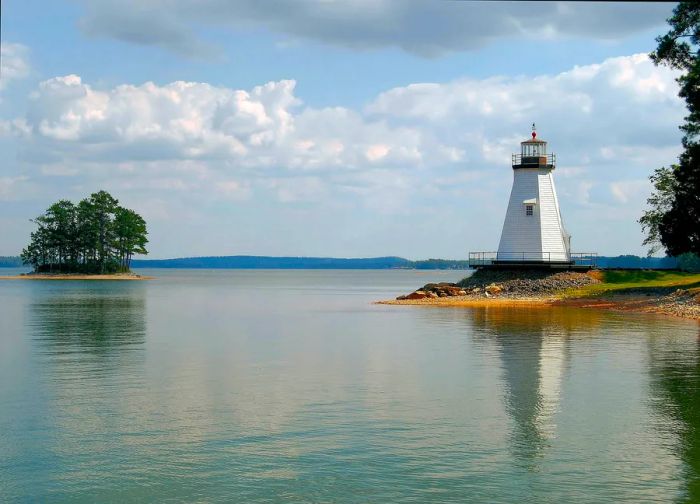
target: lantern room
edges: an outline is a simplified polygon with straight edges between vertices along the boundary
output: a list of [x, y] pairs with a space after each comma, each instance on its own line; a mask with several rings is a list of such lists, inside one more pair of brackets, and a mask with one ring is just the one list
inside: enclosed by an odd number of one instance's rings
[[539, 140], [535, 138], [536, 132], [533, 132], [533, 139], [521, 142], [521, 155], [524, 157], [535, 157], [539, 156], [546, 155], [546, 148], [547, 142], [543, 140]]
[[544, 168], [555, 169], [555, 154], [547, 154], [547, 142], [541, 139], [537, 139], [537, 134], [534, 122], [532, 128], [532, 138], [521, 142], [521, 154], [513, 154], [512, 159], [512, 166], [514, 169], [523, 168]]

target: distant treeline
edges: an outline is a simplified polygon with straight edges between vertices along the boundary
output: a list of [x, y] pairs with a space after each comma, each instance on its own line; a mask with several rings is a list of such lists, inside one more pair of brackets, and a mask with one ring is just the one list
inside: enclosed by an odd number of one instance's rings
[[[426, 270], [447, 269], [468, 269], [468, 260], [455, 260], [433, 259], [414, 261], [398, 257], [358, 258], [351, 259], [335, 258], [244, 256], [220, 256], [218, 257], [201, 257], [153, 260], [132, 259], [131, 266], [135, 268], [172, 268], [195, 269], [422, 269]], [[675, 269], [683, 266], [677, 258], [665, 257], [641, 257], [633, 255], [624, 255], [613, 257], [600, 256], [596, 259], [599, 268], [667, 269]], [[0, 257], [0, 267], [19, 267], [23, 264], [19, 257]]]
[[674, 257], [641, 257], [633, 255], [619, 255], [621, 256], [611, 257], [601, 256], [597, 257], [596, 263], [599, 268], [624, 268], [647, 269], [676, 269], [678, 266], [678, 259]]
[[[221, 269], [423, 269], [427, 270], [440, 269], [468, 269], [468, 260], [455, 260], [433, 259], [414, 261], [399, 257], [386, 257], [353, 259], [331, 258], [299, 257], [234, 256], [222, 256], [220, 257], [202, 257], [156, 260], [132, 260], [132, 266], [136, 268], [198, 268]], [[615, 257], [598, 257], [598, 266], [605, 268], [676, 269], [679, 261], [675, 258], [667, 258], [642, 257], [631, 255], [624, 255]]]
[[418, 261], [397, 257], [358, 258], [331, 258], [295, 257], [239, 256], [222, 256], [220, 257], [202, 257], [156, 260], [133, 260], [132, 266], [136, 268], [196, 268], [219, 269], [468, 269], [468, 261], [433, 259]]
[[16, 256], [0, 256], [0, 267], [4, 267], [13, 268], [22, 266], [22, 261], [20, 257]]

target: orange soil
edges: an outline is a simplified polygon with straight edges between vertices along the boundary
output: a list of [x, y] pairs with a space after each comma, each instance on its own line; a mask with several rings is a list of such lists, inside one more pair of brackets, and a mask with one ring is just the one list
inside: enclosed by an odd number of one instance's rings
[[470, 307], [475, 308], [492, 307], [497, 308], [501, 307], [544, 308], [555, 306], [642, 313], [653, 313], [700, 320], [700, 312], [696, 310], [681, 310], [675, 309], [655, 296], [647, 296], [618, 294], [599, 298], [588, 298], [560, 299], [553, 297], [527, 298], [479, 298], [467, 296], [461, 296], [438, 298], [427, 298], [416, 300], [389, 300], [376, 302], [377, 304], [398, 305], [410, 305], [456, 307]]
[[487, 307], [491, 306], [508, 307], [520, 306], [535, 307], [546, 307], [551, 305], [554, 300], [553, 298], [481, 298], [466, 296], [451, 296], [453, 297], [433, 298], [428, 298], [409, 300], [385, 300], [376, 302], [376, 304], [399, 305], [447, 306], [462, 307]]

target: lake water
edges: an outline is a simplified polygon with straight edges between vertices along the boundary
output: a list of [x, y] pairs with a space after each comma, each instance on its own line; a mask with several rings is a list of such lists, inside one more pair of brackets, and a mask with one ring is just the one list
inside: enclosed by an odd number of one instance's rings
[[430, 281], [455, 281], [463, 272], [371, 271], [251, 271], [143, 270], [159, 278], [145, 282], [54, 282], [0, 281], [0, 501], [63, 502], [468, 502], [700, 502], [700, 344], [698, 323], [662, 317], [569, 309], [472, 309], [372, 305], [373, 300], [393, 297]]

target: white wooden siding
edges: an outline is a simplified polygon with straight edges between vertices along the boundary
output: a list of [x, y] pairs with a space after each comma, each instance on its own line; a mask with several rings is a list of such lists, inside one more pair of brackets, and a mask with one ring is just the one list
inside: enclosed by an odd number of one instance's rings
[[559, 260], [564, 261], [568, 260], [557, 200], [551, 170], [541, 170], [538, 176], [540, 196], [540, 213], [542, 250], [548, 252], [552, 260]]
[[[506, 260], [511, 259], [516, 260], [519, 254], [526, 253], [529, 260], [558, 260], [565, 261], [569, 258], [555, 190], [551, 169], [521, 168], [514, 170], [513, 184], [498, 250], [500, 259]], [[526, 216], [524, 200], [537, 199], [532, 216]]]

